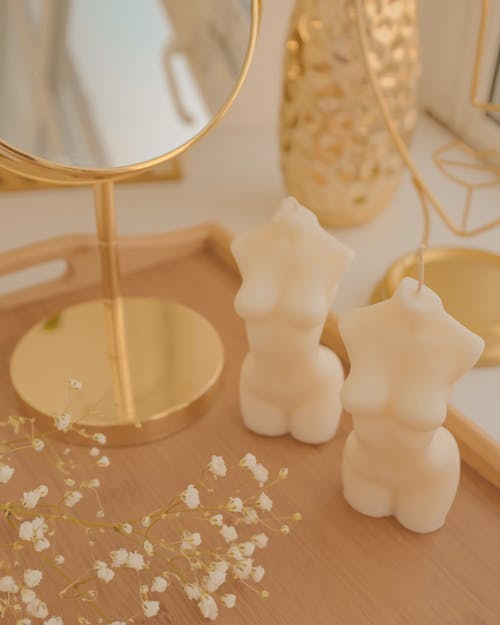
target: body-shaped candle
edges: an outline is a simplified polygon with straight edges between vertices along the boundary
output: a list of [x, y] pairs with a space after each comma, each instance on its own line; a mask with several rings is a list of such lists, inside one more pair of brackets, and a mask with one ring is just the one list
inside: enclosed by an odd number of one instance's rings
[[484, 341], [446, 313], [439, 297], [430, 289], [424, 286], [419, 290], [417, 281], [405, 277], [391, 299], [375, 305], [351, 311], [340, 319], [339, 328], [351, 361], [351, 370], [342, 390], [342, 406], [353, 415], [354, 430], [349, 436], [345, 445], [342, 468], [344, 496], [351, 506], [362, 513], [376, 517], [393, 515], [410, 530], [423, 533], [434, 531], [442, 526], [455, 496], [459, 481], [460, 459], [456, 441], [450, 432], [442, 427], [447, 411], [447, 399], [453, 383], [474, 366], [484, 349]]
[[247, 427], [256, 433], [273, 436], [290, 433], [298, 440], [309, 443], [322, 443], [330, 439], [335, 433], [341, 413], [340, 390], [344, 379], [342, 367], [336, 354], [320, 344], [321, 333], [340, 278], [351, 260], [352, 251], [323, 230], [314, 214], [290, 198], [285, 200], [272, 222], [235, 239], [232, 249], [242, 275], [242, 285], [235, 302], [237, 312], [247, 323], [247, 332], [250, 350], [243, 363], [240, 380], [240, 402], [243, 419]]

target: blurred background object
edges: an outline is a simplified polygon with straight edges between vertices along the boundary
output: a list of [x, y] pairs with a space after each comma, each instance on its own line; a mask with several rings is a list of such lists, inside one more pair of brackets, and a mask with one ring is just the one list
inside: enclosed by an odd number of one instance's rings
[[[371, 219], [388, 205], [399, 185], [403, 164], [395, 145], [385, 125], [368, 78], [358, 33], [355, 0], [297, 0], [292, 17], [285, 53], [285, 68], [281, 123], [282, 165], [287, 192], [316, 213], [323, 225], [334, 227], [358, 225]], [[370, 46], [369, 60], [399, 131], [406, 141], [410, 140], [417, 118], [417, 81], [419, 70], [416, 0], [395, 0], [391, 2], [365, 0]]]

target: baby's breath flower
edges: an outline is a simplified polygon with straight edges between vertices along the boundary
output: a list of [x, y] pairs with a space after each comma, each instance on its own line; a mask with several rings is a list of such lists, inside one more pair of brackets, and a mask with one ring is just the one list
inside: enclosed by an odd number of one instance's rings
[[124, 533], [128, 535], [129, 535], [132, 533], [133, 529], [131, 524], [129, 523], [124, 523], [119, 526]]
[[193, 533], [189, 532], [184, 532], [182, 536], [181, 546], [181, 550], [191, 550], [199, 546], [202, 542], [201, 535], [197, 532]]
[[11, 479], [13, 475], [15, 470], [10, 466], [6, 464], [0, 464], [0, 483], [6, 483]]
[[243, 509], [243, 503], [240, 497], [230, 497], [228, 502], [226, 505], [227, 510], [231, 512], [240, 513]]
[[161, 593], [165, 592], [168, 587], [169, 583], [164, 577], [160, 576], [156, 576], [153, 580], [151, 586], [151, 592]]
[[143, 555], [137, 552], [130, 552], [128, 554], [126, 563], [128, 568], [139, 571], [144, 569], [145, 567], [144, 559]]
[[252, 571], [253, 567], [253, 558], [244, 558], [232, 565], [231, 569], [235, 579], [244, 580], [248, 579]]
[[106, 456], [101, 456], [97, 461], [97, 466], [99, 466], [101, 468], [106, 468], [110, 466], [110, 461], [108, 457]]
[[221, 514], [217, 514], [210, 517], [210, 524], [214, 526], [222, 526], [223, 522], [223, 517]]
[[245, 541], [245, 542], [239, 544], [238, 546], [242, 555], [246, 557], [251, 556], [254, 552], [255, 548], [255, 544], [254, 543], [249, 541]]
[[280, 527], [280, 533], [284, 535], [288, 535], [290, 533], [290, 529], [288, 525], [285, 524]]
[[204, 585], [205, 589], [209, 592], [215, 592], [221, 586], [225, 583], [226, 579], [226, 571], [214, 569], [212, 569], [204, 579]]
[[97, 478], [92, 478], [88, 483], [88, 487], [92, 489], [96, 489], [100, 487], [100, 480]]
[[69, 487], [71, 488], [75, 486], [76, 483], [74, 479], [70, 478], [66, 478], [64, 481], [64, 484]]
[[216, 571], [224, 573], [227, 573], [229, 566], [228, 562], [225, 560], [218, 560], [211, 563], [210, 562], [209, 569], [211, 571]]
[[199, 601], [197, 605], [203, 617], [211, 620], [215, 620], [218, 614], [218, 610], [217, 605], [214, 599], [211, 595], [204, 594]]
[[251, 541], [260, 549], [264, 549], [267, 545], [269, 540], [268, 536], [264, 533], [261, 533], [254, 535], [251, 537]]
[[50, 542], [44, 537], [42, 538], [36, 539], [34, 542], [34, 548], [37, 553], [44, 551], [50, 547]]
[[34, 449], [36, 452], [40, 452], [44, 449], [45, 445], [45, 442], [40, 438], [34, 438], [32, 441], [32, 445]]
[[54, 424], [57, 430], [63, 432], [68, 432], [71, 428], [71, 415], [68, 413], [63, 413], [54, 416]]
[[266, 511], [271, 511], [273, 503], [270, 497], [264, 493], [262, 492], [259, 496], [256, 502], [256, 506], [260, 509]]
[[147, 540], [143, 543], [143, 547], [146, 554], [151, 557], [152, 555], [153, 557], [154, 549], [153, 544], [149, 541]]
[[259, 521], [259, 517], [257, 512], [254, 508], [246, 507], [243, 511], [243, 513], [241, 519], [242, 522], [247, 525], [257, 524]]
[[112, 560], [111, 565], [114, 568], [118, 568], [124, 566], [127, 562], [128, 555], [128, 551], [124, 548], [120, 548], [120, 549], [112, 551], [110, 555]]
[[300, 512], [297, 512], [293, 513], [292, 517], [294, 521], [301, 521], [302, 519], [302, 514]]
[[158, 601], [148, 600], [143, 602], [142, 607], [144, 616], [149, 618], [153, 617], [157, 615], [160, 609], [160, 605]]
[[64, 556], [60, 554], [59, 554], [54, 557], [54, 562], [59, 565], [60, 565], [64, 564], [65, 560]]
[[29, 588], [34, 588], [40, 584], [43, 577], [43, 573], [39, 570], [35, 569], [28, 569], [24, 571], [23, 577], [25, 585]]
[[32, 625], [32, 623], [31, 619], [27, 618], [23, 618], [17, 621], [16, 620], [16, 625]]
[[106, 436], [102, 433], [95, 433], [92, 437], [93, 440], [97, 443], [101, 445], [105, 445], [107, 441], [107, 440]]
[[20, 524], [19, 529], [19, 537], [23, 540], [27, 541], [31, 541], [32, 540], [34, 536], [34, 532], [32, 524], [33, 523], [29, 521], [25, 521]]
[[24, 604], [28, 604], [33, 601], [36, 597], [36, 594], [34, 590], [27, 588], [23, 588], [21, 591], [21, 600]]
[[16, 594], [19, 590], [19, 588], [13, 577], [9, 576], [5, 576], [0, 578], [0, 591], [5, 593]]
[[236, 595], [232, 594], [224, 594], [221, 599], [222, 603], [228, 608], [232, 608], [235, 606], [236, 602]]
[[282, 479], [286, 479], [288, 476], [288, 472], [289, 474], [288, 468], [284, 467], [282, 467], [279, 472], [279, 478]]
[[24, 492], [22, 500], [23, 507], [27, 509], [31, 509], [35, 508], [38, 504], [40, 499], [44, 497], [48, 494], [48, 489], [45, 485], [41, 485], [32, 491]]
[[259, 583], [263, 579], [265, 572], [265, 568], [260, 565], [257, 566], [252, 568], [251, 574], [250, 574], [253, 580], [257, 583]]
[[199, 507], [200, 503], [199, 492], [197, 488], [191, 483], [181, 495], [181, 499], [186, 505], [190, 509], [195, 509]]
[[83, 386], [81, 382], [78, 380], [74, 378], [70, 378], [68, 382], [70, 388], [74, 390], [82, 390]]
[[189, 584], [185, 584], [183, 588], [185, 593], [189, 600], [197, 600], [200, 598], [201, 594], [200, 590], [197, 584], [190, 583]]
[[89, 455], [92, 457], [98, 457], [100, 454], [100, 449], [96, 447], [92, 447], [89, 451]]
[[150, 516], [144, 516], [141, 521], [142, 526], [147, 528], [151, 526], [152, 522], [152, 520]]
[[201, 585], [203, 589], [203, 590], [209, 593], [213, 593], [217, 591], [218, 587], [218, 585], [208, 576], [204, 576], [201, 582]]
[[243, 559], [243, 555], [242, 555], [240, 550], [239, 549], [236, 545], [231, 545], [227, 552], [227, 556], [230, 558], [238, 561]]
[[43, 517], [37, 517], [32, 521], [26, 521], [20, 524], [19, 529], [19, 537], [23, 540], [33, 542], [35, 551], [40, 552], [48, 548], [51, 545], [44, 535], [48, 530], [48, 528]]
[[108, 625], [125, 625], [127, 624], [123, 621], [113, 621], [113, 622]]
[[98, 579], [106, 583], [111, 582], [115, 575], [114, 571], [108, 567], [107, 563], [103, 561], [98, 560], [94, 562], [94, 568], [96, 572]]
[[38, 598], [36, 598], [26, 606], [26, 611], [29, 615], [39, 619], [47, 618], [48, 614], [48, 609], [46, 604]]
[[52, 617], [45, 621], [44, 620], [44, 625], [64, 625], [63, 619], [59, 616], [55, 616], [57, 617]]
[[252, 470], [257, 464], [256, 456], [250, 453], [248, 453], [239, 461], [239, 466], [244, 469], [248, 469]]
[[82, 493], [79, 491], [74, 490], [70, 492], [65, 495], [64, 500], [65, 505], [70, 508], [74, 507], [76, 504], [80, 502], [83, 497]]
[[221, 529], [220, 533], [227, 543], [237, 540], [238, 536], [238, 535], [234, 526], [228, 526], [224, 524]]
[[252, 474], [254, 478], [259, 484], [261, 487], [267, 482], [269, 477], [269, 473], [266, 467], [262, 464], [258, 464], [251, 469]]
[[216, 477], [226, 477], [227, 469], [223, 457], [219, 456], [213, 455], [210, 462], [208, 466], [208, 470]]

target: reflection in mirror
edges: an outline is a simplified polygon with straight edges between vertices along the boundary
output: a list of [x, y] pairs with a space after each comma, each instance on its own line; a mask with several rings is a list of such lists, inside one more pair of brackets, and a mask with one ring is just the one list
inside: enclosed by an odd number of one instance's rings
[[0, 139], [25, 152], [63, 164], [88, 168], [123, 167], [155, 158], [176, 149], [200, 133], [224, 106], [238, 83], [246, 59], [251, 37], [251, 0], [43, 0], [0, 0]]

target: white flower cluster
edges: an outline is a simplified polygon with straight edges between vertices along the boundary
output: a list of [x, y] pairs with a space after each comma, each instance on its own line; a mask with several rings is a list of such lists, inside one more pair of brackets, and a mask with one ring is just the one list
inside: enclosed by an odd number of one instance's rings
[[50, 547], [50, 543], [46, 537], [49, 528], [43, 516], [36, 517], [31, 521], [25, 521], [20, 524], [19, 529], [19, 538], [24, 541], [30, 542], [33, 544], [35, 552], [42, 552]]
[[[274, 516], [272, 498], [263, 490], [269, 479], [269, 470], [249, 452], [236, 465], [236, 469], [250, 475], [251, 494], [245, 495], [245, 489], [240, 487], [234, 495], [223, 497], [220, 503], [206, 503], [215, 491], [214, 482], [226, 477], [229, 471], [223, 456], [212, 455], [198, 483], [189, 484], [181, 493], [162, 508], [127, 521], [108, 523], [72, 516], [72, 510], [84, 497], [92, 495], [98, 502], [98, 519], [105, 517], [98, 491], [101, 483], [99, 478], [78, 477], [72, 448], [67, 447], [60, 456], [58, 467], [63, 473], [63, 488], [55, 502], [45, 501], [50, 491], [44, 483], [25, 492], [19, 501], [0, 505], [0, 509], [7, 510], [18, 535], [12, 545], [13, 552], [22, 551], [28, 542], [35, 553], [46, 552], [57, 539], [58, 524], [70, 523], [81, 529], [90, 547], [91, 560], [81, 576], [65, 586], [59, 593], [61, 597], [85, 584], [85, 597], [94, 600], [104, 593], [106, 584], [117, 584], [125, 569], [136, 571], [139, 582], [140, 610], [145, 618], [154, 618], [161, 612], [160, 600], [171, 584], [180, 584], [186, 597], [195, 603], [204, 619], [215, 620], [221, 607], [234, 608], [238, 599], [229, 586], [241, 581], [266, 597], [269, 593], [256, 587], [265, 577], [265, 568], [255, 560], [257, 553], [268, 546], [268, 535], [248, 526], [263, 524], [272, 531], [286, 534], [291, 530]], [[50, 614], [47, 604], [37, 595], [43, 576], [42, 571], [25, 568], [22, 578], [13, 574], [0, 575], [0, 619], [7, 609], [12, 610], [16, 625], [34, 625], [33, 619], [42, 621], [44, 625], [64, 625], [62, 618]], [[90, 464], [102, 468], [110, 466], [110, 459], [101, 452], [100, 446], [106, 443], [104, 434], [87, 432], [72, 420], [70, 411], [54, 415], [52, 434], [75, 432], [95, 444], [88, 452]], [[23, 424], [31, 426], [24, 448], [39, 453], [48, 447], [49, 433], [34, 436], [32, 422], [16, 416], [15, 428]], [[118, 536], [135, 546], [132, 550], [123, 546], [99, 555], [95, 534]], [[15, 473], [15, 468], [3, 462], [0, 454], [0, 485], [9, 482]], [[52, 568], [63, 567], [66, 558], [56, 551], [51, 557]], [[124, 625], [137, 617], [135, 610], [130, 618], [106, 623], [100, 618], [101, 625]], [[70, 391], [80, 391], [83, 385], [72, 378], [69, 383]], [[278, 480], [286, 478], [289, 472], [284, 467], [266, 490]], [[194, 529], [195, 523], [204, 525], [210, 536]], [[165, 562], [176, 560], [176, 566], [164, 571]], [[16, 571], [24, 568], [16, 555]], [[59, 570], [67, 577], [68, 571]]]
[[247, 453], [240, 461], [239, 466], [242, 468], [250, 471], [254, 478], [259, 484], [262, 488], [269, 478], [269, 473], [266, 467], [260, 463], [258, 463], [255, 456], [251, 453]]
[[142, 571], [145, 567], [144, 555], [136, 551], [130, 552], [123, 548], [111, 552], [111, 566], [114, 568], [126, 567], [138, 571]]
[[[39, 586], [43, 578], [43, 574], [40, 570], [32, 569], [26, 569], [23, 573], [22, 581], [17, 581], [10, 575], [0, 577], [0, 593], [5, 593], [10, 596], [18, 597], [25, 610], [28, 617], [16, 621], [16, 625], [31, 625], [32, 622], [30, 617], [41, 620], [44, 619], [44, 625], [64, 625], [61, 618], [55, 616], [48, 618], [49, 614], [48, 608], [45, 602], [38, 597], [34, 589]], [[0, 596], [0, 602], [2, 601]]]

